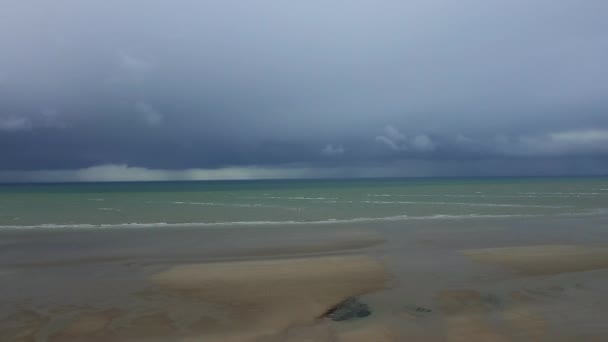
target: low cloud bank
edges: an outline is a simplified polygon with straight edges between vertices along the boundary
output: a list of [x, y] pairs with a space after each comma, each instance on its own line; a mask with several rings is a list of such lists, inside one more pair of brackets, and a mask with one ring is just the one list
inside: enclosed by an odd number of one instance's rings
[[73, 170], [46, 170], [24, 171], [0, 171], [0, 182], [96, 182], [119, 181], [161, 181], [184, 180], [238, 180], [284, 178], [301, 178], [307, 176], [308, 170], [304, 168], [292, 168], [288, 169], [282, 168], [239, 167], [215, 169], [192, 169], [174, 170], [152, 169], [130, 166], [122, 164], [108, 164]]
[[580, 155], [593, 155], [600, 156], [608, 154], [608, 130], [592, 129], [582, 130], [560, 131], [542, 135], [528, 136], [521, 136], [516, 138], [501, 136], [496, 137], [495, 141], [496, 151], [499, 154], [521, 156], [557, 156]]
[[460, 160], [438, 161], [414, 159], [395, 162], [364, 165], [336, 166], [306, 166], [296, 165], [261, 167], [256, 166], [209, 169], [183, 169], [179, 170], [151, 169], [121, 164], [108, 164], [79, 169], [20, 171], [0, 171], [0, 183], [49, 182], [101, 182], [124, 181], [172, 181], [282, 179], [347, 178], [406, 177], [464, 177], [473, 175], [480, 176], [596, 176], [608, 175], [608, 160], [599, 160], [591, 158], [579, 158], [568, 160], [561, 158], [529, 158], [524, 163], [522, 159], [517, 163], [503, 159], [458, 161]]

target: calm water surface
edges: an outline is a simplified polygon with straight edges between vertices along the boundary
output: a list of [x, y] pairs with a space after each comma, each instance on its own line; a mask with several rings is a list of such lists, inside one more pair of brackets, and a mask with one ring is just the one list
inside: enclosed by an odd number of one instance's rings
[[190, 182], [56, 184], [38, 185], [0, 185], [0, 229], [31, 228], [82, 228], [111, 227], [226, 225], [312, 224], [461, 218], [578, 215], [603, 213], [608, 207], [608, 178], [468, 178], [461, 179], [325, 180]]

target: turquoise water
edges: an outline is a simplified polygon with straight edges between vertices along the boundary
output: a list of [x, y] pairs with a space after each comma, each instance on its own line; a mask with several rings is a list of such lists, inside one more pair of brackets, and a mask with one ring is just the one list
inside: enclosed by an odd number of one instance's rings
[[0, 229], [33, 228], [72, 228], [170, 226], [301, 224], [337, 223], [434, 219], [472, 219], [482, 217], [510, 217], [602, 214], [608, 207], [608, 178], [468, 178], [464, 179], [393, 179], [371, 180], [303, 180], [200, 182], [117, 183], [0, 185]]

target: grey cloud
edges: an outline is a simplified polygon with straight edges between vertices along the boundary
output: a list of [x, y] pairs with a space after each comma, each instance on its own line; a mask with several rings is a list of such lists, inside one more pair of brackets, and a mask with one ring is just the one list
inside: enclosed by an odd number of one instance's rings
[[535, 156], [543, 156], [548, 155], [552, 156], [569, 155], [608, 155], [608, 130], [589, 129], [589, 130], [560, 131], [536, 136], [521, 136], [513, 138], [502, 136], [497, 137], [496, 142], [496, 147], [498, 151], [508, 155]]
[[431, 151], [435, 150], [436, 146], [436, 143], [431, 140], [426, 134], [420, 134], [422, 135], [418, 135], [413, 138], [411, 143], [414, 149], [420, 151]]
[[61, 113], [58, 112], [58, 110], [50, 108], [44, 108], [40, 110], [40, 122], [41, 126], [51, 128], [64, 128], [62, 129], [68, 128], [68, 124], [65, 122], [63, 120]]
[[29, 118], [25, 117], [11, 116], [10, 115], [5, 117], [0, 117], [0, 131], [16, 131], [31, 130], [31, 123]]
[[118, 51], [118, 61], [120, 66], [125, 69], [130, 71], [139, 72], [145, 72], [149, 71], [154, 67], [153, 63], [142, 58], [136, 57], [131, 55], [124, 51]]
[[[102, 165], [128, 165], [153, 170], [213, 169], [259, 167], [268, 168], [294, 164], [317, 170], [330, 166], [348, 176], [349, 170], [399, 163], [410, 158], [425, 159], [424, 172], [431, 174], [448, 164], [455, 175], [465, 173], [455, 161], [501, 164], [505, 171], [523, 172], [532, 157], [553, 158], [552, 169], [584, 173], [584, 169], [573, 169], [564, 162], [583, 157], [590, 169], [597, 170], [607, 155], [601, 132], [608, 131], [608, 45], [607, 2], [603, 0], [571, 1], [416, 0], [407, 2], [394, 0], [337, 2], [320, 1], [288, 2], [258, 0], [242, 2], [185, 1], [178, 4], [159, 1], [83, 1], [61, 0], [33, 5], [19, 1], [3, 8], [0, 33], [0, 170], [24, 170], [85, 169]], [[530, 173], [543, 173], [540, 165]], [[478, 174], [473, 166], [467, 172]]]
[[374, 163], [363, 165], [350, 165], [319, 167], [314, 167], [295, 164], [264, 167], [254, 166], [211, 169], [201, 169], [193, 168], [177, 170], [136, 167], [122, 164], [107, 164], [78, 169], [37, 170], [33, 171], [0, 171], [0, 183], [25, 182], [86, 182], [119, 181], [223, 180], [318, 178], [401, 177], [424, 177], [469, 176], [473, 174], [480, 176], [527, 176], [532, 174], [542, 176], [557, 176], [579, 174], [600, 176], [608, 173], [608, 159], [578, 158], [570, 159], [554, 158], [523, 159], [516, 163], [512, 160], [498, 159], [470, 160], [426, 160], [412, 159], [383, 163]]
[[375, 140], [386, 145], [386, 146], [395, 151], [407, 150], [408, 149], [406, 136], [393, 126], [389, 125], [384, 128], [385, 135], [376, 136]]
[[331, 144], [327, 144], [321, 151], [321, 154], [327, 156], [335, 156], [344, 154], [345, 150], [345, 148], [341, 145], [335, 146]]
[[138, 101], [135, 105], [135, 109], [140, 115], [142, 119], [145, 123], [149, 125], [154, 126], [161, 124], [163, 120], [163, 114], [153, 107], [147, 103], [142, 101]]
[[156, 169], [150, 169], [125, 165], [107, 164], [73, 170], [44, 170], [17, 172], [0, 171], [0, 182], [26, 182], [30, 181], [49, 182], [62, 182], [71, 181], [80, 182], [103, 181], [157, 181], [180, 180], [203, 180], [236, 179], [283, 178], [296, 178], [304, 174], [307, 170], [299, 169], [280, 169], [245, 167], [241, 168], [203, 169], [170, 170]]
[[384, 128], [385, 133], [384, 135], [376, 136], [374, 140], [385, 145], [390, 149], [394, 151], [429, 152], [436, 149], [437, 145], [427, 134], [420, 134], [409, 138], [395, 127], [391, 125], [389, 125]]

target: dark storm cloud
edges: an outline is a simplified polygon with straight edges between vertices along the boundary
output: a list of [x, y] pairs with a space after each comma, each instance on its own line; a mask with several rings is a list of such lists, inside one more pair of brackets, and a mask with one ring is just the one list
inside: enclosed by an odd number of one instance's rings
[[[379, 174], [383, 164], [391, 175], [409, 174], [404, 169], [413, 168], [421, 175], [443, 174], [447, 164], [454, 175], [509, 173], [555, 174], [608, 172], [608, 3], [602, 0], [576, 1], [446, 1], [176, 1], [79, 1], [29, 2], [7, 1], [0, 15], [0, 170], [24, 170], [95, 169], [107, 164], [116, 172], [132, 172], [138, 168], [172, 170], [223, 168], [235, 174], [233, 168], [286, 168], [298, 176], [315, 174], [309, 170], [325, 169], [320, 175]], [[256, 171], [247, 175], [277, 175]], [[571, 168], [572, 160], [578, 161], [579, 169]]]

